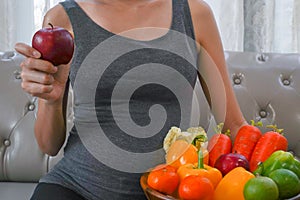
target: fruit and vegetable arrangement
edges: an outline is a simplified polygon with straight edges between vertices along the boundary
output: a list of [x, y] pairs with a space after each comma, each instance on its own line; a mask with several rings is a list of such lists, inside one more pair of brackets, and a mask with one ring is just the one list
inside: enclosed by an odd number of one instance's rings
[[166, 153], [166, 162], [156, 166], [148, 172], [147, 181], [148, 186], [154, 190], [174, 198], [184, 200], [262, 200], [271, 200], [286, 199], [294, 197], [300, 194], [300, 162], [292, 153], [287, 151], [288, 147], [288, 142], [282, 133], [283, 129], [278, 129], [276, 125], [268, 125], [273, 130], [263, 133], [257, 128], [263, 124], [251, 122], [251, 124], [242, 127], [238, 132], [234, 141], [230, 138], [230, 130], [222, 132], [223, 124], [217, 125], [216, 132], [209, 140], [204, 130], [200, 127], [193, 127], [183, 131], [177, 127], [172, 127], [169, 131], [164, 140], [163, 146]]

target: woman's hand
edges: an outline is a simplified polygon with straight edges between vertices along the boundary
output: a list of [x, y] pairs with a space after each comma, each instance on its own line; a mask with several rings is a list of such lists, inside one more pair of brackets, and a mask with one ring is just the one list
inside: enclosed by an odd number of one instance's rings
[[22, 85], [23, 90], [32, 95], [40, 98], [45, 100], [45, 102], [49, 104], [62, 103], [69, 72], [69, 65], [65, 65], [55, 66], [50, 62], [40, 59], [41, 55], [38, 51], [28, 45], [21, 43], [17, 43], [15, 46], [15, 50], [26, 57], [20, 66], [22, 70], [21, 74], [22, 82], [21, 87]]

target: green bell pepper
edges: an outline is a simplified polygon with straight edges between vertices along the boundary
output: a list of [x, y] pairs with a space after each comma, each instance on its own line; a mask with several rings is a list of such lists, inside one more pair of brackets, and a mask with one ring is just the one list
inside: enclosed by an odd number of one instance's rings
[[263, 162], [259, 164], [258, 168], [254, 171], [254, 174], [259, 174], [264, 176], [268, 176], [271, 172], [277, 169], [283, 168], [286, 169], [293, 171], [299, 178], [300, 180], [300, 161], [295, 158], [292, 153], [281, 150], [280, 150], [273, 152], [269, 158]]

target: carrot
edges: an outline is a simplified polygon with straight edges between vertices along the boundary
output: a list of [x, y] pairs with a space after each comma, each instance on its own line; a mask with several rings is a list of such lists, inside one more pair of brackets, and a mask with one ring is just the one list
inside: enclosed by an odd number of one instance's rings
[[262, 122], [259, 122], [255, 123], [254, 120], [251, 120], [251, 125], [246, 125], [240, 128], [238, 132], [234, 141], [234, 144], [232, 149], [232, 153], [238, 153], [245, 156], [248, 161], [250, 161], [251, 156], [256, 144], [262, 135], [262, 134], [259, 128], [255, 126], [262, 126]]
[[217, 126], [216, 134], [214, 134], [208, 142], [209, 160], [209, 165], [213, 167], [214, 167], [216, 161], [221, 155], [226, 154], [231, 152], [232, 144], [232, 142], [230, 138], [230, 131], [228, 130], [224, 133], [221, 132], [221, 131], [223, 127], [223, 123], [222, 123]]
[[282, 134], [283, 129], [277, 129], [277, 125], [270, 125], [266, 127], [272, 128], [275, 130], [267, 132], [259, 139], [259, 140], [256, 145], [252, 154], [250, 161], [250, 172], [254, 172], [259, 164], [259, 163], [263, 162], [274, 152], [278, 150], [282, 150], [287, 151], [288, 146], [288, 142], [287, 140]]

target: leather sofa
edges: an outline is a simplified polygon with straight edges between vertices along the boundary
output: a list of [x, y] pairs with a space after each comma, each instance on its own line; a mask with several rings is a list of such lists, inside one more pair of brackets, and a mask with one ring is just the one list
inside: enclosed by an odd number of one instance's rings
[[[280, 54], [270, 53], [262, 54], [246, 52], [232, 52], [226, 51], [225, 55], [230, 77], [239, 103], [247, 121], [253, 120], [260, 120], [265, 124], [277, 124], [278, 127], [284, 129], [284, 133], [289, 142], [289, 150], [293, 151], [296, 155], [300, 156], [300, 54]], [[13, 52], [0, 53], [0, 158], [0, 200], [28, 200], [38, 180], [44, 174], [64, 155], [62, 149], [57, 156], [53, 157], [43, 154], [39, 149], [34, 137], [33, 129], [37, 105], [36, 98], [29, 95], [22, 91], [20, 84], [20, 70], [19, 65], [23, 57]], [[206, 128], [209, 134], [214, 126], [214, 121], [209, 112], [204, 115], [201, 114], [200, 124]], [[67, 131], [72, 125], [72, 90], [69, 94], [68, 119]], [[205, 110], [208, 111], [207, 103], [204, 100], [201, 111]]]
[[[53, 157], [43, 154], [39, 149], [34, 136], [34, 124], [37, 108], [37, 99], [24, 92], [20, 86], [21, 80], [19, 66], [23, 58], [23, 57], [13, 52], [4, 52], [0, 54], [0, 108], [0, 166], [0, 200], [25, 200], [29, 199], [40, 177], [49, 171], [49, 169], [59, 161], [63, 155], [63, 149], [59, 152], [57, 156]], [[68, 118], [67, 129], [69, 131], [72, 124], [72, 113], [69, 108], [67, 111]], [[68, 108], [72, 107], [72, 91], [70, 91], [69, 106]]]

